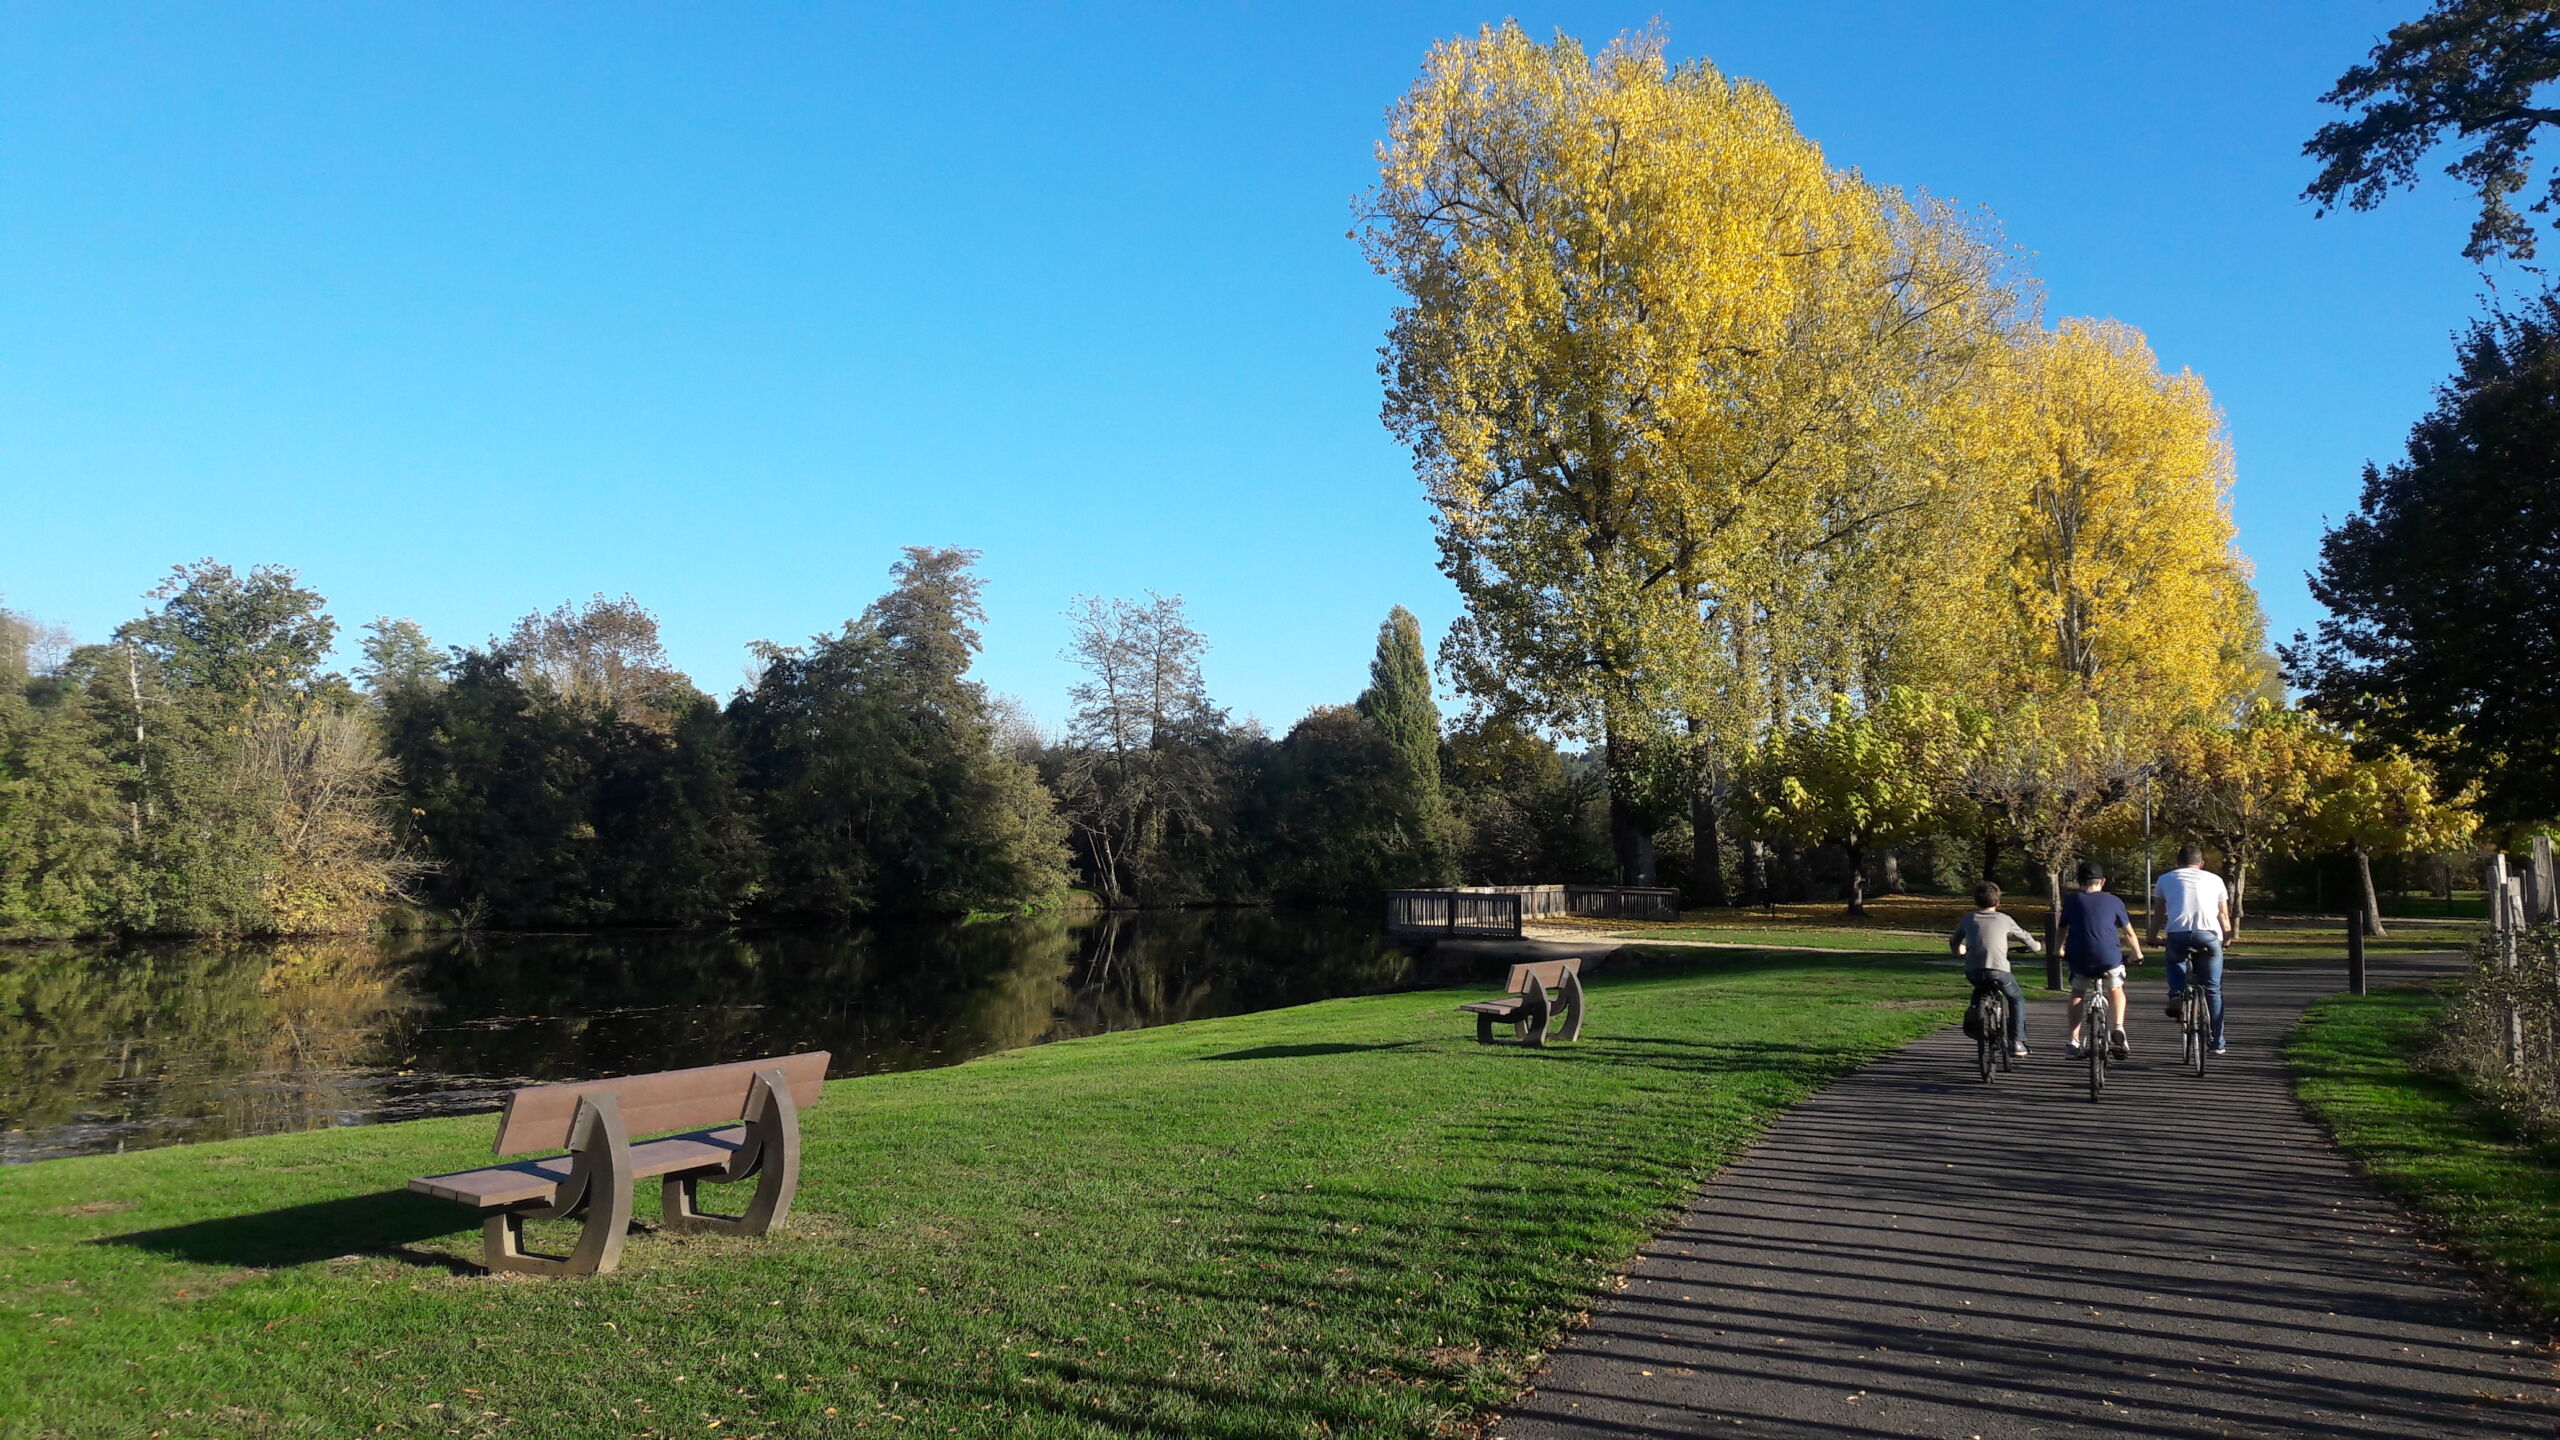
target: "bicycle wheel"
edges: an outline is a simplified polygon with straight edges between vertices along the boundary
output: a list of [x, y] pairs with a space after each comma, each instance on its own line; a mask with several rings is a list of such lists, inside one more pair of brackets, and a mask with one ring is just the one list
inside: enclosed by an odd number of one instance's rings
[[1987, 1006], [1981, 1017], [1986, 1033], [1977, 1043], [1977, 1060], [1981, 1080], [1985, 1083], [1990, 1082], [1996, 1063], [1995, 1044], [1988, 1034], [1989, 1026], [1992, 1016]]
[[2181, 995], [2178, 1008], [2182, 1034], [2182, 1065], [2196, 1067], [2201, 1074], [2198, 1040], [2193, 1017], [2193, 1000]]
[[2209, 1007], [2202, 998], [2191, 991], [2188, 997], [2189, 1044], [2192, 1051], [2192, 1066], [2194, 1074], [2200, 1078], [2205, 1074], [2210, 1047], [2209, 1040], [2210, 1016]]
[[2108, 1038], [2102, 1032], [2107, 1028], [2102, 1020], [2092, 1019], [2084, 1030], [2084, 1038], [2090, 1041], [2085, 1047], [2089, 1069], [2088, 1078], [2089, 1098], [2095, 1104], [2100, 1098], [2106, 1083], [2106, 1075]]

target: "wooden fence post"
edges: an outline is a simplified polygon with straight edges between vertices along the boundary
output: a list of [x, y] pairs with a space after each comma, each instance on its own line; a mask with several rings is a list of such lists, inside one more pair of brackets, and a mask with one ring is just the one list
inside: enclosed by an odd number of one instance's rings
[[[2525, 1063], [2525, 1052], [2522, 1010], [2515, 992], [2515, 973], [2519, 967], [2522, 933], [2527, 922], [2524, 879], [2520, 876], [2508, 876], [2495, 899], [2502, 966], [2505, 971], [2506, 1052], [2507, 1066], [2511, 1076], [2521, 1077]], [[2502, 874], [2506, 868], [2501, 862], [2497, 868]]]

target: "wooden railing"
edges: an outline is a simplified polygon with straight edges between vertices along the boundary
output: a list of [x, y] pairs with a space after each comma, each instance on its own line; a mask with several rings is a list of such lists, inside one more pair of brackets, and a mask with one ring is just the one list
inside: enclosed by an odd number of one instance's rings
[[1387, 891], [1386, 924], [1392, 934], [1479, 938], [1520, 938], [1524, 920], [1556, 916], [1655, 921], [1678, 919], [1678, 891], [1670, 889], [1573, 885], [1538, 885]]
[[1417, 890], [1387, 892], [1387, 929], [1392, 933], [1477, 938], [1516, 938], [1520, 937], [1525, 897], [1511, 891]]
[[1649, 921], [1674, 921], [1679, 917], [1678, 891], [1666, 888], [1582, 886], [1565, 886], [1567, 913], [1580, 917]]

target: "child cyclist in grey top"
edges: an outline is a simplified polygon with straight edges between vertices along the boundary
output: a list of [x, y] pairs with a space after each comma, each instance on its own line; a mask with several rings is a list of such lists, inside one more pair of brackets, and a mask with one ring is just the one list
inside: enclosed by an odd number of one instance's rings
[[2011, 944], [2021, 941], [2031, 953], [2043, 954], [2043, 946], [1998, 907], [2003, 894], [1997, 885], [1987, 880], [1974, 888], [1977, 909], [1960, 920], [1949, 940], [1950, 952], [1964, 960], [1967, 978], [1978, 992], [1995, 987], [2005, 992], [2008, 1002], [2007, 1035], [2011, 1056], [2026, 1058], [2024, 996], [2010, 969], [2008, 954]]

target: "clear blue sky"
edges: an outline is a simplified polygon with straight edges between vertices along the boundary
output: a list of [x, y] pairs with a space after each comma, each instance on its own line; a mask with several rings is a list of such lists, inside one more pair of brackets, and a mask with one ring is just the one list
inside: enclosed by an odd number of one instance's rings
[[[1213, 645], [1208, 677], [1221, 701], [1276, 726], [1358, 690], [1377, 621], [1401, 601], [1436, 631], [1454, 614], [1415, 481], [1376, 419], [1375, 352], [1391, 298], [1345, 237], [1386, 108], [1434, 40], [1503, 16], [1498, 6], [1295, 2], [1263, 5], [6, 5], [0, 31], [0, 601], [98, 638], [179, 560], [294, 565], [352, 629], [378, 612], [415, 617], [441, 642], [479, 642], [531, 608], [626, 589], [659, 612], [674, 659], [716, 694], [735, 686], [748, 642], [829, 629], [876, 594], [903, 543], [981, 548], [990, 619], [982, 677], [1053, 723], [1065, 713], [1062, 609], [1076, 593], [1182, 592]], [[2397, 452], [2482, 289], [2462, 260], [2464, 198], [2440, 179], [2377, 213], [2317, 220], [2297, 200], [2319, 91], [2422, 0], [2323, 3], [1525, 5], [1511, 14], [1597, 42], [1660, 15], [1674, 50], [1768, 82], [1839, 163], [1993, 208], [2045, 280], [2052, 315], [2109, 314], [2147, 330], [2167, 364], [2199, 370], [2227, 411], [2239, 454], [2238, 515], [2279, 635], [2316, 618], [2301, 582], [2323, 520], [2349, 508], [2360, 463]]]

